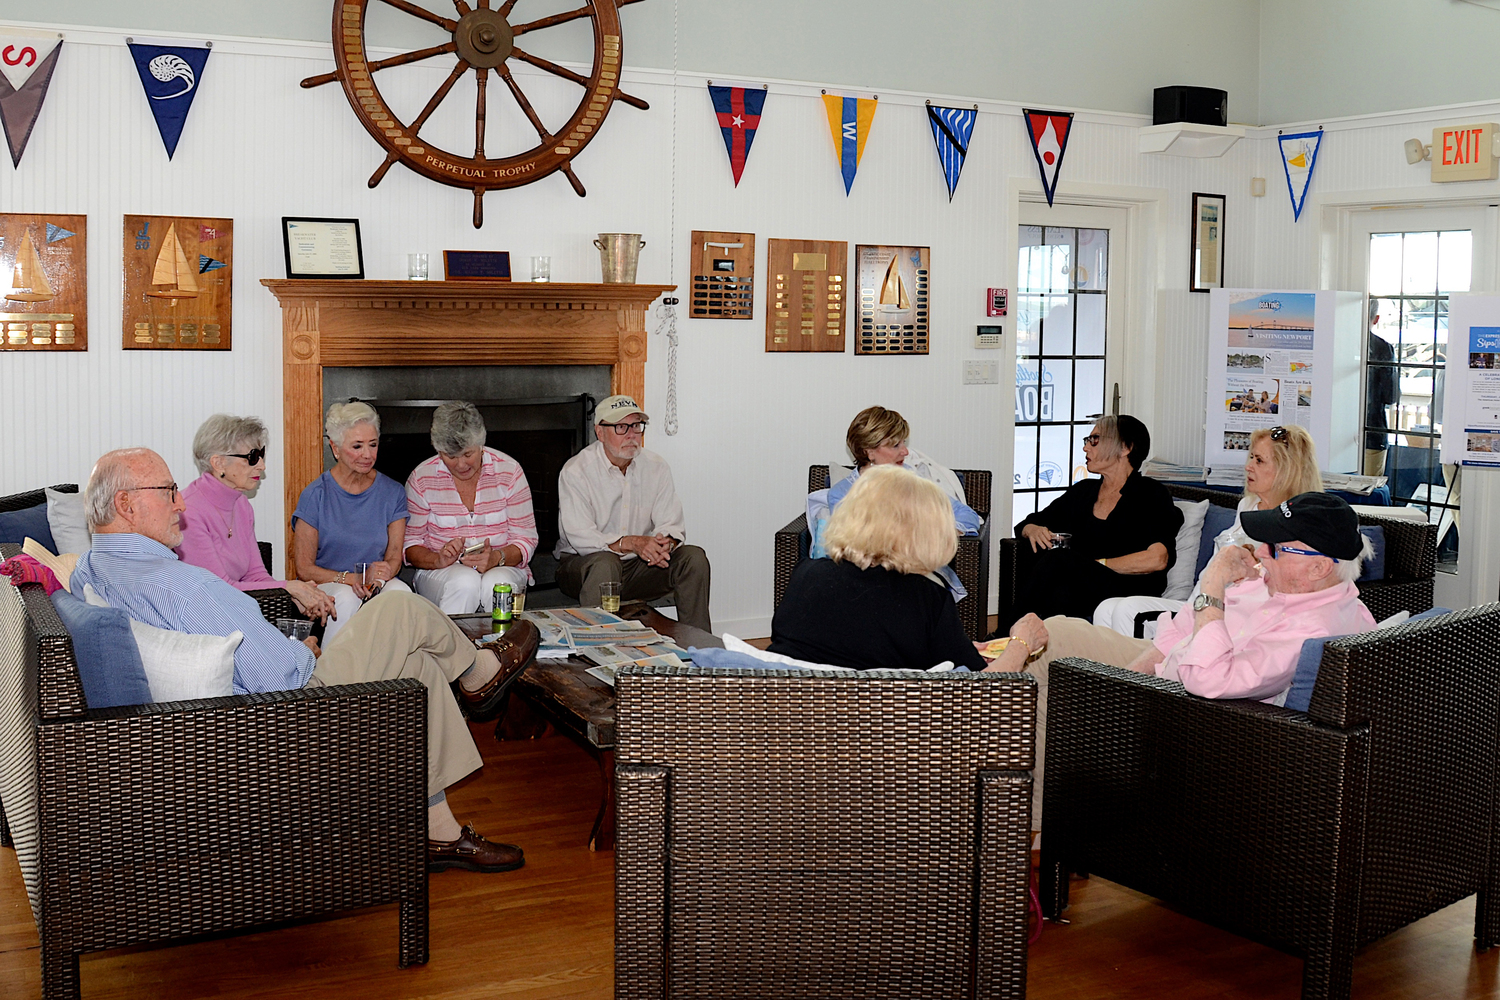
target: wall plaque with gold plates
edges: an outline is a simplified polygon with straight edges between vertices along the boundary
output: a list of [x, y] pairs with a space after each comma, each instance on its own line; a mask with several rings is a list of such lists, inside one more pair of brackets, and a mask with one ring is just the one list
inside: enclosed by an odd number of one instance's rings
[[929, 350], [929, 248], [857, 245], [856, 252], [858, 292], [858, 306], [855, 346], [855, 354], [927, 354]]
[[753, 316], [753, 290], [755, 237], [753, 233], [693, 231], [690, 252], [693, 270], [689, 309], [689, 318], [712, 318], [751, 320]]
[[128, 350], [231, 350], [232, 228], [232, 219], [192, 217], [125, 215], [124, 224], [123, 347]]
[[4, 291], [0, 301], [0, 350], [87, 351], [86, 234], [86, 215], [0, 214], [0, 280], [4, 280]]
[[848, 245], [840, 242], [786, 240], [770, 239], [768, 245], [768, 267], [765, 351], [770, 352], [843, 352], [845, 348], [846, 274]]

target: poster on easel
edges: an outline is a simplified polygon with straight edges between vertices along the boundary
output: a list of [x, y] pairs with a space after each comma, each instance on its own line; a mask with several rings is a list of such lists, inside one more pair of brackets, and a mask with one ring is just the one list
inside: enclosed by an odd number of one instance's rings
[[1305, 428], [1314, 440], [1323, 470], [1357, 472], [1359, 459], [1361, 296], [1357, 293], [1329, 291], [1216, 289], [1211, 291], [1207, 365], [1207, 410], [1204, 463], [1214, 470], [1211, 481], [1230, 483], [1248, 460], [1252, 433], [1259, 429], [1291, 424]]
[[1454, 294], [1450, 297], [1448, 317], [1448, 342], [1446, 364], [1446, 390], [1442, 415], [1441, 459], [1443, 463], [1482, 467], [1500, 467], [1500, 296]]

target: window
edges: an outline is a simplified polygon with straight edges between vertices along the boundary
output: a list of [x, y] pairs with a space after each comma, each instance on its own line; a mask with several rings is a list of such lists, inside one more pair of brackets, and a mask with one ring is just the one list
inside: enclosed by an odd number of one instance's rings
[[1388, 476], [1393, 503], [1423, 507], [1439, 529], [1439, 565], [1451, 573], [1456, 567], [1459, 540], [1454, 517], [1459, 505], [1447, 501], [1456, 494], [1457, 470], [1440, 462], [1449, 293], [1470, 291], [1474, 235], [1468, 230], [1373, 232], [1369, 238], [1368, 290], [1372, 320], [1366, 354], [1365, 473]]
[[1019, 521], [1049, 503], [1071, 484], [1087, 475], [1081, 442], [1106, 407], [1106, 318], [1108, 306], [1109, 229], [1098, 229], [1024, 225], [1020, 227], [1016, 330], [1017, 348], [1013, 521]]

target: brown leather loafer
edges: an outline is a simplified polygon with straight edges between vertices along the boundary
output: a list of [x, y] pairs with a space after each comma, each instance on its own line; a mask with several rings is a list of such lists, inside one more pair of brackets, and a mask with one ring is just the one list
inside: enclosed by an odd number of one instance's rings
[[480, 689], [471, 692], [459, 686], [459, 703], [469, 721], [480, 722], [491, 720], [499, 713], [509, 686], [533, 660], [539, 644], [539, 632], [530, 621], [521, 620], [514, 623], [504, 636], [482, 646], [494, 653], [499, 661], [499, 669], [494, 677]]
[[519, 846], [488, 841], [476, 832], [472, 824], [466, 824], [459, 839], [449, 842], [427, 840], [427, 866], [429, 872], [437, 872], [452, 868], [488, 873], [511, 871], [524, 866], [524, 853]]

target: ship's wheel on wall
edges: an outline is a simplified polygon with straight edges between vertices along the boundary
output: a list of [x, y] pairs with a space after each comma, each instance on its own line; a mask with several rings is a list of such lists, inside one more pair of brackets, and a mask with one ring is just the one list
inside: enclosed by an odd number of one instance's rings
[[[622, 37], [618, 8], [641, 0], [586, 0], [576, 9], [515, 24], [509, 18], [520, 0], [506, 0], [493, 10], [489, 0], [453, 0], [458, 18], [445, 17], [408, 0], [334, 0], [332, 32], [336, 71], [302, 80], [304, 89], [339, 81], [356, 116], [388, 155], [367, 183], [374, 188], [396, 162], [434, 181], [474, 191], [474, 228], [483, 225], [483, 196], [487, 190], [519, 187], [561, 170], [581, 198], [587, 192], [570, 165], [598, 130], [616, 99], [645, 111], [647, 102], [618, 91]], [[378, 1], [452, 33], [451, 41], [373, 61], [368, 58], [364, 24], [368, 9]], [[414, 119], [405, 123], [390, 109], [374, 78], [379, 70], [444, 56], [457, 57], [451, 72]], [[420, 130], [462, 78], [472, 70], [476, 86], [474, 155], [470, 157], [440, 149], [418, 137]], [[488, 83], [493, 72], [502, 82], [539, 137], [535, 146], [513, 155], [492, 159], [485, 154]], [[554, 131], [546, 126], [509, 68], [509, 60], [517, 60], [583, 87], [582, 99], [564, 126]], [[584, 18], [590, 20], [593, 36], [593, 61], [588, 77], [525, 50], [516, 42], [524, 35]]]

